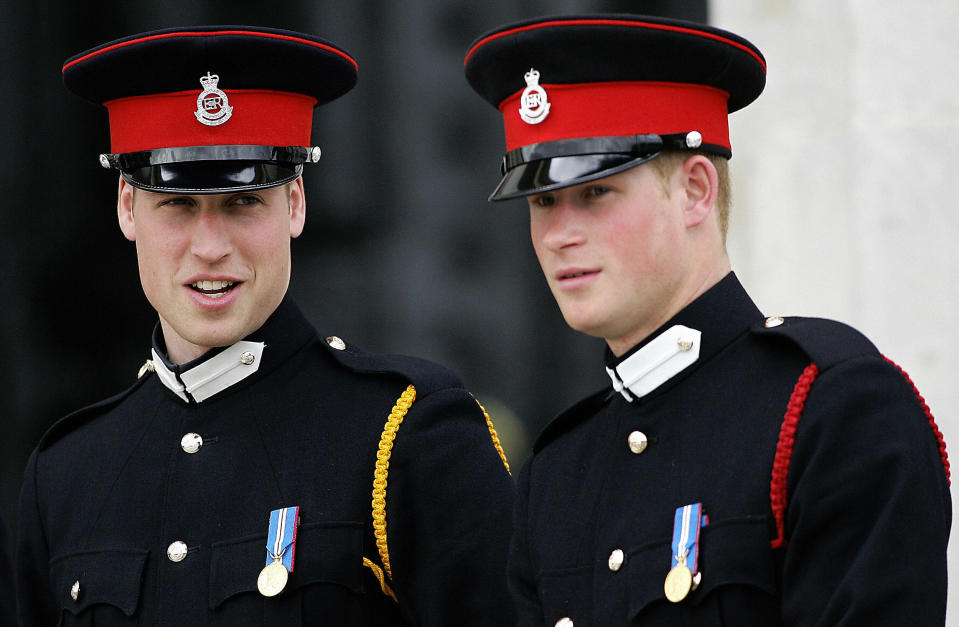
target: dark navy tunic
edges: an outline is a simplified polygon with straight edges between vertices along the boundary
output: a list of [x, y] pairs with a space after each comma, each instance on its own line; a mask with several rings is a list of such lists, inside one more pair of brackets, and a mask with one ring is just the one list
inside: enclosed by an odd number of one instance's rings
[[[540, 437], [519, 478], [509, 569], [510, 584], [523, 626], [607, 627], [616, 625], [731, 626], [814, 625], [943, 625], [946, 599], [946, 549], [952, 514], [944, 446], [913, 385], [858, 332], [832, 321], [792, 318], [770, 328], [732, 273], [663, 326], [681, 325], [702, 331], [700, 358], [647, 395], [630, 402], [610, 389], [586, 399], [557, 418]], [[674, 510], [700, 501], [709, 520], [699, 536], [700, 585], [678, 604], [665, 599], [664, 582], [671, 565]], [[793, 439], [779, 437], [796, 384], [814, 361], [818, 371], [808, 389]], [[772, 472], [778, 449], [788, 456], [781, 542], [772, 506]], [[645, 433], [649, 445], [637, 455], [627, 444], [633, 431]]]
[[[504, 579], [513, 485], [485, 414], [454, 375], [435, 364], [407, 357], [375, 355], [321, 340], [292, 303], [286, 301], [250, 340], [267, 343], [257, 372], [200, 403], [183, 401], [150, 372], [124, 393], [60, 420], [43, 438], [28, 462], [21, 499], [17, 560], [19, 611], [25, 625], [306, 625], [504, 625], [513, 622]], [[270, 510], [300, 506], [294, 569], [282, 594], [268, 599], [257, 591], [257, 577], [265, 562]], [[398, 600], [387, 597], [375, 575], [387, 562], [374, 537], [371, 500], [377, 454], [384, 428], [400, 395], [412, 384], [416, 398], [399, 423], [389, 453], [384, 514], [386, 551], [393, 579], [385, 581]], [[192, 454], [181, 447], [181, 437], [190, 432], [202, 436], [202, 446]], [[167, 548], [178, 540], [186, 545], [187, 556], [179, 562], [168, 559]]]

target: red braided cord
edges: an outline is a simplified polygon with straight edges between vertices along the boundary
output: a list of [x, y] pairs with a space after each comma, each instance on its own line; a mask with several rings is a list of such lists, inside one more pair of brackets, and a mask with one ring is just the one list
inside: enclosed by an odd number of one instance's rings
[[924, 412], [936, 438], [940, 454], [948, 483], [951, 485], [950, 465], [948, 459], [945, 442], [943, 436], [936, 423], [930, 409], [915, 384], [907, 373], [898, 365], [886, 356], [883, 356], [886, 362], [893, 366], [899, 371], [906, 381], [911, 387]]
[[769, 543], [773, 549], [784, 547], [786, 543], [784, 532], [784, 519], [787, 500], [786, 492], [789, 466], [797, 427], [811, 386], [819, 371], [815, 364], [811, 363], [806, 367], [796, 383], [788, 404], [780, 432], [773, 464], [772, 477], [770, 487], [770, 502], [776, 525], [777, 537]]

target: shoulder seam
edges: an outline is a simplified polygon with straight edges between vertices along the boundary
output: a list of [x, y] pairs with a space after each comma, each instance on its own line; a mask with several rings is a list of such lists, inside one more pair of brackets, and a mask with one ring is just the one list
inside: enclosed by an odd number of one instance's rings
[[97, 410], [109, 410], [121, 402], [142, 384], [151, 378], [147, 375], [140, 378], [123, 391], [115, 395], [76, 410], [62, 417], [47, 429], [40, 439], [37, 445], [38, 452], [45, 449], [71, 430], [66, 428], [74, 421]]
[[401, 377], [417, 387], [419, 398], [424, 398], [434, 391], [449, 389], [465, 389], [464, 384], [456, 374], [444, 366], [423, 358], [405, 355], [372, 353], [350, 346], [338, 350], [326, 344], [327, 352], [340, 364], [353, 372], [377, 375], [392, 375]]
[[567, 431], [568, 425], [562, 424], [569, 420], [572, 415], [581, 411], [586, 407], [594, 408], [594, 403], [605, 404], [615, 393], [610, 385], [579, 401], [556, 416], [543, 428], [534, 441], [532, 452], [534, 456], [563, 432]]
[[786, 317], [778, 325], [767, 327], [761, 324], [753, 327], [752, 332], [758, 335], [779, 337], [789, 340], [823, 371], [850, 359], [873, 356], [879, 358], [879, 351], [867, 337], [853, 327], [837, 321], [822, 318], [802, 317]]

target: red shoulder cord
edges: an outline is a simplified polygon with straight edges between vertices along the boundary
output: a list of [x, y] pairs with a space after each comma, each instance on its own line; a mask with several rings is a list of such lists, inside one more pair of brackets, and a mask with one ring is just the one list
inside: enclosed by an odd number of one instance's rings
[[936, 438], [947, 481], [951, 485], [950, 465], [948, 459], [945, 442], [943, 437], [925, 400], [908, 374], [899, 366], [887, 357], [883, 356], [884, 360], [897, 369], [912, 389], [924, 412]]
[[805, 369], [796, 383], [790, 398], [780, 432], [773, 464], [772, 477], [770, 488], [770, 502], [775, 521], [777, 536], [770, 543], [773, 549], [785, 547], [784, 520], [787, 499], [786, 491], [789, 465], [795, 439], [796, 430], [811, 386], [819, 371], [815, 364], [811, 363]]
[[[784, 547], [786, 543], [784, 531], [784, 519], [787, 499], [786, 490], [789, 466], [797, 428], [811, 385], [819, 371], [815, 363], [808, 365], [798, 380], [789, 401], [782, 425], [773, 464], [770, 492], [770, 500], [776, 526], [777, 536], [769, 543], [773, 549]], [[943, 437], [926, 402], [909, 376], [902, 368], [884, 356], [885, 361], [897, 369], [912, 389], [924, 412], [936, 438], [947, 481], [951, 484], [950, 466]]]

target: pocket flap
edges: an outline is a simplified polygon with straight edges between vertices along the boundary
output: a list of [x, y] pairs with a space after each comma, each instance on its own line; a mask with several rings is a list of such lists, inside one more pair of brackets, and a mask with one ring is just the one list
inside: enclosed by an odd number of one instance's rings
[[[363, 567], [362, 562], [363, 548], [363, 523], [355, 522], [301, 524], [297, 531], [293, 570], [290, 574], [285, 592], [314, 583], [328, 583], [340, 585], [357, 592], [362, 592]], [[257, 577], [266, 563], [266, 533], [213, 543], [211, 547], [210, 608], [215, 609], [232, 596], [246, 592], [257, 592]]]
[[144, 567], [148, 554], [147, 550], [125, 549], [105, 549], [79, 552], [57, 557], [50, 561], [56, 596], [61, 600], [61, 607], [75, 615], [94, 605], [107, 604], [115, 607], [131, 618], [138, 609]]
[[[776, 594], [776, 582], [774, 558], [769, 544], [770, 540], [769, 521], [764, 516], [727, 520], [711, 523], [702, 529], [700, 537], [699, 558], [700, 583], [684, 602], [699, 606], [711, 592], [724, 585], [740, 585], [753, 587], [771, 594]], [[659, 601], [665, 602], [664, 582], [669, 570], [671, 551], [669, 542], [645, 547], [629, 557], [629, 619], [634, 619], [650, 604]]]

